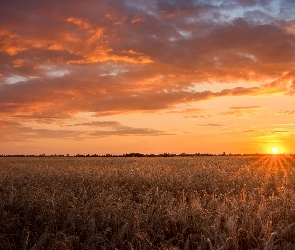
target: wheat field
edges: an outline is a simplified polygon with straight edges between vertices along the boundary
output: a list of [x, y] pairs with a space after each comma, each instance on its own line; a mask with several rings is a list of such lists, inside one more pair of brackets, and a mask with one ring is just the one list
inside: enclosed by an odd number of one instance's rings
[[22, 158], [0, 157], [0, 249], [168, 249], [267, 249], [295, 249], [295, 161], [294, 156], [281, 155], [271, 156], [217, 156], [197, 157], [113, 158], [42, 157]]

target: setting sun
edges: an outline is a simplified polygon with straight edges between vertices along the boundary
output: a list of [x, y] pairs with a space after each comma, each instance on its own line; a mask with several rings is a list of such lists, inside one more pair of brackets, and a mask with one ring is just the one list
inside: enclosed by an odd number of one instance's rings
[[278, 148], [274, 147], [273, 149], [272, 147], [272, 151], [274, 154], [278, 153], [279, 149], [278, 151]]

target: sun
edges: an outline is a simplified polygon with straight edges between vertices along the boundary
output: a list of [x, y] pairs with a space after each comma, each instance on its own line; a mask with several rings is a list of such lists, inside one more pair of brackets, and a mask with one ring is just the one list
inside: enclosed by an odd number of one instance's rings
[[273, 147], [272, 150], [273, 153], [276, 154], [277, 154], [279, 150], [277, 149], [279, 148]]

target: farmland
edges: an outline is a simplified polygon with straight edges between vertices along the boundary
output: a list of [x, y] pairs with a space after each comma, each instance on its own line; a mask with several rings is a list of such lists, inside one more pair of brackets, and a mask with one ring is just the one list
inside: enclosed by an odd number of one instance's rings
[[249, 156], [165, 157], [149, 158], [78, 158], [72, 157], [0, 158], [0, 249], [157, 249], [291, 249], [295, 249], [295, 160], [292, 156], [270, 155], [261, 157]]

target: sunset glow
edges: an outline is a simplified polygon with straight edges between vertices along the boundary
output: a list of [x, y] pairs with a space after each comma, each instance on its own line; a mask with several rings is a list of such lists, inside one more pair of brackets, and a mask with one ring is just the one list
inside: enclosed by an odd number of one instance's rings
[[213, 1], [170, 1], [166, 0], [144, 1], [134, 0], [112, 1], [72, 1], [2, 0], [0, 7], [0, 154], [121, 154], [130, 152], [151, 153], [224, 153], [276, 153], [274, 145], [279, 145], [280, 153], [295, 153], [295, 136], [295, 2], [286, 0], [254, 1], [247, 0]]

